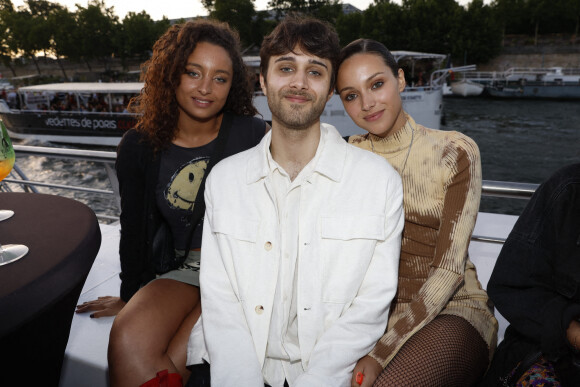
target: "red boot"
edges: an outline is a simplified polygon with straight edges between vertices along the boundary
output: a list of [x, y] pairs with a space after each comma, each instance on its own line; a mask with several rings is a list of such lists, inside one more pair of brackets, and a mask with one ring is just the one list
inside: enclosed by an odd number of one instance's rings
[[181, 375], [178, 373], [169, 373], [167, 369], [157, 373], [157, 376], [143, 384], [139, 387], [183, 387]]

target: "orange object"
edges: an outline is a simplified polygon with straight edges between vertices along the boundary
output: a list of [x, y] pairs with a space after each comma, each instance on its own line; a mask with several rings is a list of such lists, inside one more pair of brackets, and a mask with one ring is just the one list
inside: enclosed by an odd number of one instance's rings
[[358, 372], [355, 379], [357, 384], [362, 385], [364, 378], [364, 374], [362, 372]]

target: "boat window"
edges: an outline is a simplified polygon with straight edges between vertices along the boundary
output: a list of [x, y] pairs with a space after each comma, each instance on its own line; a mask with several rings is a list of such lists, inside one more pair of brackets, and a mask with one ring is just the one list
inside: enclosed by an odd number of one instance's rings
[[133, 94], [117, 95], [109, 96], [109, 94], [101, 93], [81, 93], [77, 95], [73, 93], [25, 93], [26, 110], [46, 110], [62, 112], [76, 111], [97, 113], [110, 112], [120, 113], [127, 112], [126, 108]]
[[41, 92], [28, 92], [23, 94], [23, 104], [22, 108], [29, 110], [48, 110], [49, 107], [47, 98], [45, 94]]

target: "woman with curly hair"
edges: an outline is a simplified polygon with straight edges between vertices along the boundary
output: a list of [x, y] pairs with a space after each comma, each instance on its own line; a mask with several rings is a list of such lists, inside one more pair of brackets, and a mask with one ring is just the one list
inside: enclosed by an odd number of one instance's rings
[[[255, 146], [266, 132], [266, 122], [254, 117], [257, 112], [252, 103], [253, 87], [240, 53], [239, 37], [227, 24], [209, 20], [198, 20], [171, 27], [154, 45], [152, 58], [143, 65], [145, 85], [140, 95], [131, 100], [130, 110], [142, 114], [136, 126], [125, 134], [118, 148], [116, 166], [121, 197], [121, 237], [120, 241], [121, 277], [120, 297], [103, 297], [79, 306], [77, 312], [91, 311], [94, 318], [117, 315], [111, 330], [108, 354], [111, 386], [158, 386], [160, 382], [169, 380], [170, 386], [179, 386], [190, 376], [186, 364], [186, 347], [191, 330], [201, 313], [199, 279], [202, 221], [190, 220], [194, 207], [201, 203], [196, 198], [204, 174], [216, 146], [221, 149], [222, 158]], [[165, 272], [155, 265], [159, 257], [153, 254], [153, 242], [156, 232], [164, 222], [168, 226], [177, 256], [185, 256], [183, 264], [176, 269]], [[220, 132], [228, 133], [226, 140]]]

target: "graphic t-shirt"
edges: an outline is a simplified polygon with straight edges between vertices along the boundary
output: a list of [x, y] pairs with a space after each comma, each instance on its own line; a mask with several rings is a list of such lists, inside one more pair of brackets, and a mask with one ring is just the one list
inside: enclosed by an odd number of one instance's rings
[[[186, 240], [190, 232], [189, 217], [195, 205], [196, 196], [217, 140], [213, 141], [203, 146], [194, 148], [185, 148], [172, 144], [161, 156], [159, 176], [155, 194], [158, 208], [169, 225], [173, 235], [175, 248], [179, 250], [185, 249], [187, 244]], [[190, 249], [200, 248], [201, 244], [203, 217], [194, 232]]]

